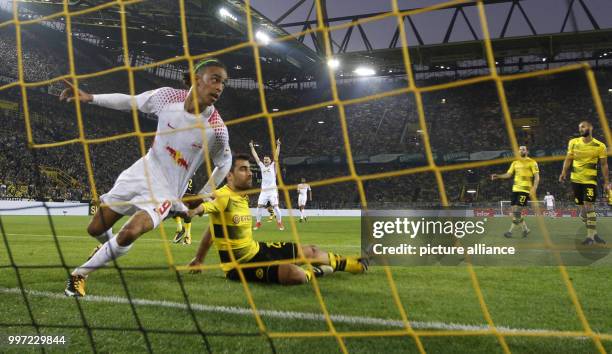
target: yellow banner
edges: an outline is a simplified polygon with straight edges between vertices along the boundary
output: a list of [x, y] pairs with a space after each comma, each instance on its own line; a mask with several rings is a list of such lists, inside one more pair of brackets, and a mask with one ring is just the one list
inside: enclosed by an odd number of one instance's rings
[[539, 118], [516, 118], [514, 119], [513, 120], [513, 125], [516, 127], [534, 127], [539, 125]]
[[8, 101], [4, 100], [0, 100], [0, 109], [17, 110], [18, 108], [18, 104], [15, 102]]

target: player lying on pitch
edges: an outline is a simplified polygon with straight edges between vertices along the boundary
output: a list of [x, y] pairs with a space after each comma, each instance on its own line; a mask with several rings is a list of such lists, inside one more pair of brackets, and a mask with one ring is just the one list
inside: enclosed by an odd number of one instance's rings
[[[140, 112], [156, 114], [158, 122], [154, 143], [145, 156], [121, 173], [111, 190], [99, 198], [105, 205], [97, 210], [87, 229], [88, 233], [104, 244], [86, 262], [74, 270], [68, 280], [64, 291], [67, 296], [85, 296], [85, 279], [92, 272], [128, 252], [136, 240], [145, 233], [157, 227], [172, 210], [187, 213], [188, 209], [181, 201], [189, 180], [202, 164], [206, 146], [216, 167], [200, 194], [210, 195], [214, 186], [220, 184], [231, 166], [231, 155], [227, 129], [213, 103], [220, 98], [228, 75], [223, 64], [214, 58], [200, 61], [195, 67], [195, 81], [189, 91], [164, 87], [134, 96], [119, 94], [92, 95], [83, 91], [78, 91], [71, 85], [60, 94], [60, 99], [77, 100], [117, 110], [130, 111], [134, 105]], [[112, 226], [125, 215], [131, 216], [115, 237], [112, 233]], [[206, 137], [200, 128], [178, 129], [193, 126], [200, 122], [204, 124]]]
[[[248, 196], [245, 192], [252, 188], [252, 173], [250, 167], [249, 156], [241, 154], [234, 156], [226, 185], [214, 192], [214, 200], [205, 202], [196, 208], [189, 211], [190, 216], [209, 214], [214, 235], [212, 238], [210, 228], [205, 234], [195, 257], [189, 266], [201, 265], [213, 241], [218, 250], [223, 269], [228, 279], [239, 280], [238, 270], [232, 267], [230, 252], [234, 255], [236, 261], [241, 264], [268, 262], [278, 260], [294, 260], [292, 264], [260, 265], [241, 269], [247, 281], [253, 281], [286, 285], [294, 285], [307, 283], [315, 276], [319, 276], [336, 271], [346, 271], [354, 274], [365, 273], [368, 265], [367, 259], [352, 257], [346, 257], [323, 251], [316, 246], [312, 245], [298, 247], [294, 242], [256, 242], [252, 235], [252, 217], [248, 203]], [[298, 258], [302, 255], [312, 261], [313, 269], [302, 268]], [[223, 221], [225, 221], [227, 233], [225, 238]]]

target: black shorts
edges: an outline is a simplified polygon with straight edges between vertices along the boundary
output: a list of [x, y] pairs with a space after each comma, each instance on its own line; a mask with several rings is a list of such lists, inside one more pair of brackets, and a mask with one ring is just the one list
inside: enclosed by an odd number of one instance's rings
[[529, 201], [529, 193], [525, 192], [514, 192], [513, 191], [512, 196], [511, 206], [519, 206], [523, 207], [527, 206], [527, 202]]
[[[294, 259], [298, 257], [298, 246], [290, 242], [259, 242], [259, 251], [252, 259], [242, 264], [265, 262], [279, 260]], [[262, 265], [255, 267], [242, 268], [243, 273], [247, 281], [261, 282], [266, 283], [279, 283], [278, 273], [279, 265]], [[226, 273], [226, 278], [239, 281], [240, 279], [238, 271], [235, 268]], [[227, 262], [231, 260], [227, 251], [221, 251], [220, 256], [222, 262]]]
[[591, 184], [586, 184], [576, 183], [572, 182], [572, 185], [574, 193], [574, 200], [576, 205], [583, 205], [585, 201], [592, 203], [596, 201], [597, 195], [597, 185]]

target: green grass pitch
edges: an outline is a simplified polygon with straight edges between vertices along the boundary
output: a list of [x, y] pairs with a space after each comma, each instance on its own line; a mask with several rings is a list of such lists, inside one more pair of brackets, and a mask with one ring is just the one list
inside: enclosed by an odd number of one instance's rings
[[[207, 347], [214, 353], [271, 353], [273, 348], [280, 353], [339, 353], [340, 348], [335, 337], [316, 337], [268, 338], [260, 333], [241, 284], [225, 280], [220, 270], [208, 270], [197, 276], [181, 271], [180, 276], [194, 313], [185, 310], [185, 299], [175, 272], [169, 270], [165, 250], [158, 230], [144, 235], [119, 262], [120, 266], [137, 268], [121, 270], [139, 320], [134, 317], [116, 268], [110, 267], [95, 272], [88, 278], [86, 302], [62, 296], [67, 270], [61, 267], [60, 249], [65, 263], [71, 268], [80, 264], [97, 243], [85, 233], [88, 217], [54, 217], [55, 240], [47, 217], [6, 216], [1, 218], [4, 231], [0, 252], [0, 336], [35, 333], [7, 251], [8, 244], [25, 289], [34, 320], [44, 334], [65, 335], [70, 343], [63, 347], [47, 347], [48, 352], [91, 352], [90, 334], [98, 352], [127, 353], [146, 352], [145, 337], [138, 327], [144, 328], [153, 352], [168, 353], [207, 352]], [[582, 326], [558, 267], [525, 266], [521, 267], [474, 267], [486, 305], [495, 325], [505, 330], [562, 331], [583, 331]], [[487, 324], [466, 266], [392, 267], [391, 271], [402, 305], [416, 329], [434, 331], [477, 328]], [[383, 267], [372, 267], [366, 276], [341, 273], [318, 279], [326, 308], [333, 317], [333, 324], [337, 332], [402, 330], [401, 319]], [[249, 288], [268, 332], [277, 333], [329, 331], [329, 326], [321, 318], [322, 310], [311, 285], [291, 287], [251, 284]], [[612, 335], [612, 267], [609, 262], [598, 266], [577, 266], [566, 268], [592, 331]], [[302, 242], [347, 255], [357, 255], [360, 249], [359, 218], [312, 217], [306, 224], [296, 223]], [[505, 340], [513, 353], [592, 353], [598, 350], [590, 338], [574, 338], [523, 336], [506, 336]], [[420, 336], [426, 353], [499, 353], [503, 351], [497, 338], [489, 335]], [[346, 337], [343, 342], [350, 353], [417, 352], [414, 340], [409, 335]], [[184, 265], [193, 257], [206, 220], [196, 218], [193, 229], [194, 245], [169, 245], [176, 264]], [[573, 240], [581, 226], [578, 219], [548, 219], [546, 224], [555, 240]], [[289, 222], [285, 219], [286, 231], [277, 231], [273, 223], [264, 223], [263, 229], [255, 233], [255, 239], [265, 241], [292, 240]], [[502, 235], [509, 223], [509, 218], [491, 219], [486, 240], [504, 243]], [[12, 347], [0, 342], [0, 353], [40, 352], [40, 348]], [[612, 228], [612, 219], [599, 218], [600, 235], [611, 242], [612, 234], [601, 233]], [[528, 242], [541, 241], [533, 218], [527, 220], [534, 231]], [[100, 328], [86, 332], [78, 310], [80, 304], [89, 326]], [[219, 261], [213, 248], [205, 263], [212, 264]], [[165, 226], [170, 238], [174, 230], [174, 221], [166, 221]], [[602, 341], [606, 351], [612, 351], [612, 339]], [[187, 331], [193, 334], [175, 334], [171, 331]], [[194, 318], [198, 326], [205, 336], [199, 335]], [[111, 328], [126, 328], [134, 330], [115, 330]]]

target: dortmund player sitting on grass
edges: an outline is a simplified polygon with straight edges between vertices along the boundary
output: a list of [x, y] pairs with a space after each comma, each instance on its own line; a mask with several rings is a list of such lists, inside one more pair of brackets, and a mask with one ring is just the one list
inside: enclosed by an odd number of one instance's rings
[[[236, 261], [241, 264], [291, 260], [291, 263], [271, 265], [258, 265], [241, 269], [247, 281], [293, 285], [308, 283], [315, 276], [320, 276], [337, 271], [344, 271], [355, 274], [364, 273], [367, 269], [368, 264], [366, 259], [354, 257], [346, 257], [323, 251], [314, 245], [302, 246], [289, 242], [256, 242], [252, 235], [252, 216], [249, 208], [247, 190], [252, 189], [252, 175], [248, 155], [236, 155], [233, 159], [232, 166], [227, 177], [227, 185], [217, 190], [212, 201], [205, 202], [189, 212], [190, 216], [209, 214], [214, 237], [209, 229], [205, 234], [195, 257], [189, 266], [201, 265], [213, 241], [218, 251], [227, 279], [240, 280], [238, 270], [231, 265], [231, 251]], [[312, 261], [313, 269], [297, 266], [300, 262], [298, 258], [302, 255]], [[226, 228], [227, 234], [223, 233]]]
[[514, 174], [514, 182], [512, 190], [512, 199], [511, 203], [513, 216], [510, 228], [503, 236], [510, 238], [515, 227], [521, 225], [523, 232], [523, 237], [526, 238], [530, 231], [522, 215], [522, 209], [526, 207], [530, 194], [536, 201], [536, 193], [540, 178], [537, 162], [528, 157], [528, 150], [526, 146], [519, 146], [520, 158], [512, 162], [507, 172], [503, 174], [491, 174], [491, 180], [511, 178]]
[[574, 193], [575, 203], [579, 209], [579, 213], [586, 224], [587, 230], [587, 235], [582, 245], [591, 245], [595, 243], [605, 244], [606, 242], [597, 235], [596, 224], [596, 213], [594, 207], [594, 203], [597, 197], [597, 187], [598, 163], [601, 163], [602, 175], [604, 182], [604, 190], [610, 190], [609, 177], [609, 173], [607, 161], [607, 152], [605, 144], [592, 137], [593, 126], [589, 121], [584, 121], [579, 124], [579, 132], [582, 137], [574, 138], [569, 141], [567, 154], [564, 162], [562, 171], [559, 177], [559, 182], [565, 182], [567, 173], [571, 165], [572, 168], [570, 177]]

